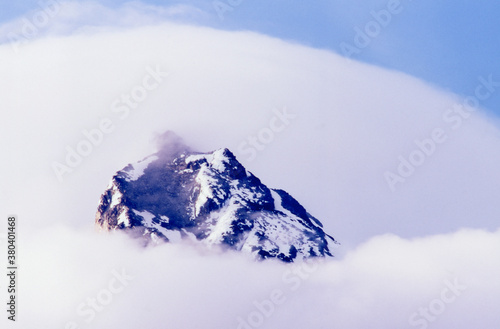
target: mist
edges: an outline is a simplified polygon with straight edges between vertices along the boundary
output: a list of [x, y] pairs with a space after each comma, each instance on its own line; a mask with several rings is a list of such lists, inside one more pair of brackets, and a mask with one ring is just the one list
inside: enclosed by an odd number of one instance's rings
[[187, 146], [181, 136], [179, 136], [174, 132], [169, 130], [160, 134], [156, 134], [153, 139], [155, 142], [158, 153], [163, 157], [167, 159], [172, 159], [184, 152], [192, 152], [191, 147]]

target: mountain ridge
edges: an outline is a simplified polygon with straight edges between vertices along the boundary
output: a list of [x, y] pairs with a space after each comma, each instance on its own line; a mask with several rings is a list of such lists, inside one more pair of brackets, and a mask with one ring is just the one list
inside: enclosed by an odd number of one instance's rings
[[166, 151], [161, 151], [146, 157], [141, 161], [128, 165], [114, 175], [100, 199], [95, 219], [95, 223], [98, 228], [105, 231], [124, 230], [142, 237], [148, 243], [175, 242], [185, 239], [196, 241], [208, 245], [219, 245], [251, 254], [257, 259], [277, 258], [285, 262], [292, 262], [297, 259], [332, 256], [329, 246], [328, 239], [335, 243], [335, 239], [323, 231], [323, 226], [320, 221], [308, 213], [302, 205], [284, 190], [267, 188], [260, 179], [244, 168], [231, 151], [226, 148], [207, 153], [195, 152], [187, 148], [179, 147], [171, 147]]

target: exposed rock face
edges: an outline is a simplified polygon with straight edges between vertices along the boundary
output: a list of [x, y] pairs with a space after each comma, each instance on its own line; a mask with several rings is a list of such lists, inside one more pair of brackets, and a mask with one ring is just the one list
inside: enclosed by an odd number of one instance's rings
[[228, 149], [222, 149], [209, 153], [199, 153], [180, 148], [172, 152], [158, 152], [134, 164], [130, 164], [115, 174], [100, 200], [96, 216], [96, 225], [105, 230], [127, 230], [132, 234], [141, 236], [151, 243], [174, 242], [184, 239], [191, 239], [210, 245], [220, 245], [252, 254], [258, 259], [275, 258], [291, 263], [294, 259], [331, 255], [329, 248], [328, 239], [335, 240], [323, 231], [322, 224], [312, 216], [291, 196], [283, 190], [269, 188], [242, 166]]

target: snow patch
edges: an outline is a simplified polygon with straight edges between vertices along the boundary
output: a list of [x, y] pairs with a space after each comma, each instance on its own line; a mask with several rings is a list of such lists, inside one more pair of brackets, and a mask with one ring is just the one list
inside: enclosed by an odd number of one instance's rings
[[[156, 230], [157, 233], [155, 235], [160, 234], [167, 238], [171, 242], [178, 242], [182, 240], [182, 237], [180, 232], [176, 230], [170, 230], [163, 227], [158, 223], [154, 223], [153, 220], [156, 216], [148, 211], [143, 211], [141, 212], [134, 209], [133, 212], [137, 215], [143, 218], [142, 224], [147, 228]], [[164, 222], [168, 223], [169, 218], [165, 216], [159, 216]], [[153, 237], [153, 232], [151, 236]]]
[[134, 209], [132, 211], [137, 215], [143, 218], [142, 224], [145, 226], [150, 228], [153, 227], [153, 218], [156, 216], [147, 211], [144, 211], [140, 212]]
[[226, 169], [226, 164], [229, 164], [230, 160], [229, 159], [225, 154], [224, 156], [224, 149], [216, 150], [213, 154], [212, 161], [210, 161], [211, 167], [220, 172], [224, 172]]
[[271, 189], [272, 199], [273, 197], [274, 202], [274, 206], [275, 210], [279, 211], [288, 216], [293, 218], [298, 217], [292, 213], [288, 210], [283, 207], [282, 204], [282, 199], [281, 197], [275, 190]]
[[204, 159], [208, 162], [210, 162], [213, 157], [212, 154], [198, 154], [194, 155], [190, 155], [185, 158], [185, 163], [188, 164], [192, 162], [195, 162]]
[[123, 194], [115, 187], [117, 186], [113, 186], [112, 192], [113, 191], [110, 205], [109, 207], [111, 208], [121, 204], [123, 196]]
[[195, 212], [194, 217], [198, 216], [200, 212], [202, 207], [206, 204], [209, 199], [213, 200], [213, 201], [218, 204], [221, 202], [219, 200], [225, 198], [226, 194], [222, 189], [217, 188], [217, 179], [214, 178], [212, 173], [208, 167], [204, 166], [200, 170], [195, 179], [195, 180], [199, 185], [199, 194], [197, 199], [195, 203]]
[[178, 242], [182, 240], [182, 237], [180, 232], [176, 230], [169, 230], [157, 224], [153, 227], [156, 229], [170, 241], [168, 242]]
[[130, 219], [127, 214], [127, 209], [124, 209], [120, 214], [117, 219], [117, 225], [119, 225], [123, 223], [125, 227], [129, 227], [131, 226]]
[[135, 181], [141, 177], [144, 173], [145, 169], [149, 166], [149, 164], [157, 160], [159, 158], [155, 155], [152, 155], [134, 164], [131, 164], [132, 167], [133, 168], [123, 172], [126, 174], [126, 180], [130, 182]]
[[225, 154], [224, 156], [225, 149], [220, 149], [208, 154], [203, 154], [191, 155], [185, 158], [186, 164], [204, 159], [206, 160], [210, 167], [220, 172], [224, 172], [226, 169], [226, 164], [229, 164], [230, 160]]
[[215, 214], [216, 218], [215, 225], [211, 226], [210, 229], [211, 232], [206, 239], [207, 244], [216, 244], [222, 242], [223, 236], [227, 233], [232, 233], [232, 229], [231, 226], [236, 218], [236, 213], [240, 206], [240, 205], [233, 202], [229, 203], [231, 204], [225, 206], [225, 207]]

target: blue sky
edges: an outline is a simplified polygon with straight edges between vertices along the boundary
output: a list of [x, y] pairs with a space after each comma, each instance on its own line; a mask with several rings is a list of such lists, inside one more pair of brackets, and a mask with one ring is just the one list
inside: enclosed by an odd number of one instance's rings
[[[391, 15], [389, 24], [381, 28], [375, 37], [369, 37], [370, 43], [352, 58], [410, 74], [447, 90], [466, 96], [471, 94], [478, 83], [477, 77], [493, 74], [493, 78], [500, 81], [500, 67], [495, 64], [500, 55], [500, 22], [497, 17], [500, 12], [500, 3], [496, 1], [478, 1], [459, 0], [451, 2], [427, 0], [414, 1], [408, 0], [395, 1], [383, 0], [348, 1], [344, 0], [320, 0], [309, 2], [298, 0], [262, 0], [220, 1], [231, 9], [223, 12], [223, 20], [218, 16], [213, 1], [192, 0], [188, 1], [165, 1], [145, 0], [144, 3], [159, 5], [190, 4], [201, 9], [207, 14], [197, 18], [196, 23], [222, 29], [236, 30], [240, 29], [256, 31], [273, 36], [295, 41], [315, 47], [327, 49], [342, 53], [341, 46], [343, 42], [353, 45], [357, 27], [363, 31], [373, 20], [372, 11], [379, 12], [399, 2], [397, 13]], [[0, 21], [6, 22], [37, 9], [40, 1], [32, 0], [2, 2]], [[500, 95], [495, 95], [481, 104], [500, 116]], [[100, 3], [112, 7], [121, 5], [127, 1], [109, 0], [101, 0]]]
[[[390, 23], [358, 54], [351, 56], [356, 59], [404, 72], [423, 79], [451, 91], [464, 95], [472, 93], [477, 83], [477, 77], [492, 74], [500, 80], [500, 67], [494, 63], [500, 58], [500, 22], [497, 17], [500, 12], [500, 3], [495, 1], [474, 1], [460, 0], [451, 2], [427, 0], [418, 1], [402, 0], [400, 4], [400, 12], [392, 16]], [[254, 29], [270, 34], [342, 53], [340, 46], [342, 42], [352, 44], [356, 33], [354, 28], [358, 27], [363, 30], [373, 18], [369, 12], [386, 9], [389, 1], [329, 1], [297, 1], [261, 1], [243, 2], [238, 9], [227, 15], [224, 23], [235, 28], [242, 27]], [[483, 104], [500, 115], [500, 95]]]

